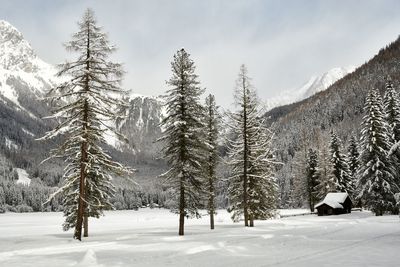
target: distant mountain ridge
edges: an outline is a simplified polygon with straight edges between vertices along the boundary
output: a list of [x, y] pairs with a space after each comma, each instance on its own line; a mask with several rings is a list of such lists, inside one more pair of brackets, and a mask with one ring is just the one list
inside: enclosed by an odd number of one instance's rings
[[325, 90], [331, 85], [348, 74], [355, 70], [355, 66], [349, 66], [347, 67], [337, 67], [330, 70], [326, 72], [319, 76], [313, 76], [305, 83], [297, 89], [285, 91], [278, 96], [267, 99], [264, 104], [267, 110], [280, 106], [289, 104], [300, 101], [309, 97], [321, 91]]
[[162, 130], [160, 124], [162, 120], [165, 116], [164, 103], [160, 97], [139, 95], [140, 94], [131, 94], [129, 98], [129, 109], [126, 110], [126, 118], [117, 122], [117, 129], [128, 138], [130, 142], [128, 146], [124, 144], [117, 144], [116, 147], [123, 149], [129, 149], [129, 147], [135, 149], [135, 152], [142, 153], [146, 150], [147, 152], [156, 153], [154, 150], [156, 140], [161, 136], [161, 132]]
[[[335, 68], [318, 77], [313, 77], [293, 94], [291, 98], [280, 97], [283, 102], [276, 101], [265, 115], [274, 126], [276, 139], [275, 143], [279, 160], [285, 164], [278, 173], [279, 185], [282, 193], [281, 198], [284, 203], [287, 199], [286, 192], [290, 192], [293, 162], [302, 145], [302, 139], [310, 140], [308, 146], [317, 146], [329, 135], [329, 131], [334, 127], [344, 143], [357, 128], [362, 117], [365, 94], [372, 88], [384, 89], [385, 77], [389, 75], [392, 79], [396, 88], [400, 88], [400, 39], [397, 40], [382, 50], [368, 62], [358, 68]], [[49, 108], [46, 103], [40, 100], [46, 90], [55, 85], [59, 81], [54, 76], [56, 69], [39, 58], [19, 31], [5, 21], [0, 21], [0, 166], [3, 160], [13, 167], [27, 170], [29, 177], [33, 179], [37, 178], [50, 186], [57, 186], [63, 170], [63, 162], [47, 163], [43, 165], [38, 164], [48, 156], [49, 150], [55, 146], [55, 142], [39, 142], [35, 140], [51, 128], [54, 122], [40, 119], [49, 114]], [[111, 138], [108, 149], [113, 157], [139, 170], [135, 177], [152, 183], [165, 166], [159, 155], [159, 143], [155, 142], [162, 132], [160, 122], [165, 115], [162, 98], [132, 94], [128, 99], [130, 104], [126, 112], [127, 118], [117, 123], [117, 127], [128, 137], [129, 145], [119, 143]], [[291, 104], [275, 106], [286, 102]]]

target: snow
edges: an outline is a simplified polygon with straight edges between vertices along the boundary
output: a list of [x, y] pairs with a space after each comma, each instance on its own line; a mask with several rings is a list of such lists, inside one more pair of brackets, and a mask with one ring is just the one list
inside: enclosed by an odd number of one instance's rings
[[[130, 101], [140, 98], [141, 100], [142, 105], [145, 99], [152, 99], [160, 103], [161, 107], [160, 114], [160, 119], [159, 117], [160, 123], [167, 115], [166, 106], [162, 104], [166, 101], [161, 96], [143, 95], [134, 93], [130, 93]], [[141, 106], [140, 109], [139, 113], [139, 117], [137, 121], [136, 127], [140, 128], [144, 126], [143, 113], [143, 109], [142, 111], [143, 106]]]
[[348, 196], [348, 194], [344, 192], [340, 192], [342, 193], [328, 193], [324, 199], [324, 200], [315, 205], [315, 208], [317, 208], [323, 204], [327, 204], [329, 206], [333, 208], [343, 208], [343, 206], [339, 203], [344, 203], [344, 202]]
[[283, 105], [289, 104], [300, 101], [309, 97], [321, 91], [325, 90], [329, 87], [334, 83], [348, 74], [353, 72], [356, 68], [353, 66], [349, 66], [347, 67], [337, 67], [330, 70], [319, 76], [314, 75], [304, 84], [299, 88], [285, 91], [281, 92], [278, 96], [273, 97], [267, 100], [264, 104], [267, 111], [275, 107]]
[[132, 93], [129, 94], [130, 98], [128, 99], [133, 100], [137, 98], [140, 98], [144, 100], [144, 99], [148, 98], [156, 100], [161, 102], [164, 101], [161, 96], [148, 95], [144, 95], [130, 92]]
[[0, 94], [16, 105], [18, 109], [27, 112], [31, 117], [36, 119], [36, 117], [22, 106], [18, 100], [19, 96], [14, 84], [10, 82], [15, 79], [19, 82], [26, 85], [26, 88], [33, 92], [35, 96], [39, 98], [43, 95], [45, 89], [51, 87], [62, 80], [56, 77], [55, 78], [56, 71], [55, 67], [38, 58], [31, 46], [23, 37], [23, 35], [17, 29], [7, 22], [3, 20], [0, 20]]
[[343, 203], [346, 199], [348, 196], [348, 194], [344, 192], [341, 192], [337, 193], [328, 193], [325, 198], [324, 200], [326, 201], [330, 201], [334, 202]]
[[325, 73], [321, 76], [314, 79], [311, 85], [305, 88], [301, 88], [306, 91], [301, 92], [305, 98], [306, 98], [318, 92], [322, 91], [326, 89], [338, 80], [342, 78], [348, 74], [353, 72], [356, 68], [353, 66], [348, 66], [350, 67], [340, 68], [334, 68], [329, 71]]
[[308, 209], [282, 209], [277, 211], [280, 216], [284, 216], [297, 215], [310, 213], [310, 210]]
[[33, 137], [36, 135], [34, 134], [28, 130], [24, 128], [21, 128], [23, 132]]
[[17, 150], [19, 149], [18, 145], [12, 140], [7, 137], [5, 137], [5, 144], [8, 149], [12, 149]]
[[355, 212], [343, 215], [321, 217], [311, 215], [264, 221], [255, 221], [255, 228], [244, 228], [241, 223], [232, 223], [226, 211], [218, 211], [215, 230], [209, 230], [208, 217], [186, 221], [186, 236], [177, 236], [178, 216], [165, 210], [153, 209], [142, 209], [138, 211], [121, 211], [107, 212], [105, 217], [98, 220], [92, 219], [90, 223], [90, 237], [81, 242], [72, 239], [72, 231], [66, 233], [61, 231], [62, 213], [32, 213], [20, 214], [10, 213], [0, 214], [0, 266], [152, 266], [328, 266], [397, 266], [399, 260], [400, 232], [398, 216], [384, 216], [376, 217], [368, 212]]
[[121, 143], [118, 138], [116, 134], [109, 130], [106, 130], [104, 133], [104, 138], [108, 145], [109, 145], [120, 151], [122, 151], [121, 147]]
[[18, 181], [17, 179], [16, 183], [27, 185], [29, 186], [31, 181], [31, 179], [29, 177], [28, 172], [27, 174], [26, 170], [19, 168], [15, 168], [16, 172], [17, 170], [18, 176]]

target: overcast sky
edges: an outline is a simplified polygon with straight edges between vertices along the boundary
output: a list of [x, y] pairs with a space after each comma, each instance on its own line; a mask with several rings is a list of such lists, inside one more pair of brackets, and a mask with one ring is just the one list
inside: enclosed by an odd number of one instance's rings
[[354, 65], [359, 66], [373, 56], [383, 47], [397, 38], [400, 32], [400, 1], [368, 0], [349, 1], [329, 0], [258, 1], [254, 0], [198, 1], [183, 0], [179, 1], [134, 1], [124, 0], [100, 1], [67, 1], [0, 0], [0, 18], [8, 21], [20, 30], [42, 59], [53, 64], [59, 63], [71, 56], [64, 50], [62, 43], [69, 40], [72, 33], [77, 30], [76, 21], [80, 20], [85, 9], [89, 7], [94, 10], [99, 24], [109, 34], [110, 40], [119, 48], [113, 59], [123, 62], [127, 73], [123, 85], [136, 93], [150, 95], [161, 95], [166, 89], [165, 81], [170, 77], [170, 62], [176, 50], [185, 47], [195, 61], [202, 86], [206, 87], [208, 92], [215, 94], [218, 102], [224, 107], [228, 107], [232, 101], [232, 93], [239, 67], [242, 62], [246, 65], [262, 100], [277, 95], [283, 90], [288, 90], [299, 87], [313, 75], [318, 75], [334, 67]]

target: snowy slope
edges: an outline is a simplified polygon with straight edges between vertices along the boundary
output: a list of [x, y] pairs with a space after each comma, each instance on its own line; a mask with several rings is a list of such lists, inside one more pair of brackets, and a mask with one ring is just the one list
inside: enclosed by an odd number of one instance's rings
[[28, 93], [33, 95], [38, 98], [42, 96], [44, 91], [54, 85], [59, 80], [54, 76], [56, 71], [55, 67], [41, 60], [35, 53], [30, 44], [26, 41], [21, 33], [14, 27], [6, 21], [0, 20], [0, 94], [21, 109], [33, 116], [30, 111], [26, 109], [20, 101], [21, 96]]
[[265, 103], [266, 109], [269, 110], [275, 107], [292, 103], [305, 99], [317, 93], [326, 89], [338, 80], [342, 78], [355, 70], [355, 66], [350, 66], [346, 67], [340, 67], [334, 68], [323, 74], [319, 76], [312, 76], [307, 82], [297, 89], [283, 92], [279, 95], [275, 97], [266, 100]]
[[30, 185], [31, 179], [29, 177], [28, 172], [27, 174], [26, 170], [19, 168], [15, 168], [16, 172], [17, 170], [18, 176], [18, 180], [15, 182], [17, 183], [25, 185]]
[[155, 96], [149, 96], [133, 93], [128, 96], [129, 108], [126, 109], [125, 118], [117, 122], [116, 128], [126, 136], [129, 141], [128, 145], [121, 141], [112, 133], [110, 131], [106, 132], [106, 139], [107, 143], [118, 150], [122, 151], [126, 148], [133, 149], [139, 151], [143, 149], [142, 144], [143, 142], [150, 143], [154, 141], [154, 136], [160, 137], [158, 135], [161, 130], [160, 123], [165, 115], [165, 110], [162, 98]]
[[72, 230], [66, 233], [62, 232], [61, 225], [64, 219], [61, 213], [32, 213], [18, 214], [12, 213], [0, 214], [0, 266], [113, 266], [289, 266], [353, 266], [397, 266], [400, 259], [398, 251], [400, 244], [399, 216], [374, 216], [368, 212], [355, 212], [343, 215], [321, 217], [311, 215], [264, 221], [256, 221], [254, 228], [245, 227], [240, 223], [233, 223], [224, 209], [217, 212], [215, 230], [209, 230], [207, 215], [200, 219], [192, 219], [185, 222], [185, 236], [177, 236], [178, 216], [166, 210], [154, 209], [142, 209], [138, 211], [124, 211], [106, 212], [106, 216], [98, 220], [90, 218], [89, 237], [80, 242], [72, 240]]
[[[126, 118], [121, 121], [117, 122], [117, 128], [128, 138], [130, 147], [135, 147], [136, 152], [145, 151], [149, 152], [154, 150], [155, 140], [160, 137], [162, 130], [160, 124], [165, 115], [165, 109], [163, 99], [155, 96], [147, 96], [136, 94], [131, 94], [129, 100], [129, 107], [126, 111]], [[122, 150], [126, 145], [121, 144], [114, 138], [109, 138], [111, 144], [114, 140], [113, 146]]]
[[[159, 96], [147, 96], [139, 94], [133, 93], [130, 96], [129, 101], [132, 105], [136, 105], [136, 109], [134, 113], [127, 113], [128, 116], [135, 114], [136, 128], [140, 129], [144, 127], [148, 127], [148, 124], [150, 120], [158, 121], [160, 123], [165, 116], [166, 113], [164, 105], [164, 100]], [[147, 110], [146, 109], [146, 104], [148, 105]], [[137, 104], [132, 104], [135, 103]], [[152, 103], [148, 104], [147, 103]]]
[[[38, 57], [28, 41], [24, 39], [22, 33], [9, 23], [0, 19], [0, 103], [17, 112], [23, 112], [32, 119], [40, 121], [45, 124], [49, 122], [41, 119], [45, 113], [49, 112], [48, 108], [44, 102], [40, 100], [45, 91], [59, 83], [61, 79], [55, 76], [56, 72], [56, 68], [52, 65], [45, 62]], [[158, 125], [162, 118], [164, 113], [162, 101], [159, 97], [146, 96], [135, 94], [131, 94], [129, 101], [131, 106], [127, 111], [127, 116], [126, 120], [119, 122], [118, 127], [122, 129], [127, 135], [130, 135], [132, 146], [138, 149], [144, 149], [141, 144], [144, 143], [149, 144], [154, 141], [155, 137], [159, 131]], [[106, 137], [108, 144], [118, 149], [124, 147], [113, 134], [109, 133]], [[3, 141], [6, 146], [13, 149], [19, 149], [12, 136], [6, 136]], [[37, 135], [26, 127], [21, 127], [21, 131], [33, 138]], [[129, 132], [134, 129], [134, 133]]]
[[[40, 119], [49, 115], [49, 109], [45, 102], [41, 100], [45, 91], [56, 85], [60, 81], [55, 76], [56, 71], [55, 67], [45, 62], [38, 57], [29, 43], [24, 38], [21, 32], [6, 21], [0, 20], [0, 112], [2, 116], [0, 123], [0, 145], [6, 150], [13, 150], [21, 153], [21, 161], [25, 161], [31, 163], [38, 159], [36, 154], [41, 154], [50, 148], [44, 143], [40, 144], [34, 140], [37, 136], [42, 136], [48, 128], [51, 122]], [[4, 153], [3, 149], [0, 153]]]

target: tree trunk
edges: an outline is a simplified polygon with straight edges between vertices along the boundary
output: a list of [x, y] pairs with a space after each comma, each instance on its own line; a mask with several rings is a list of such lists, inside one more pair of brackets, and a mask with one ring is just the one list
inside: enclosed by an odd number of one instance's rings
[[185, 210], [185, 197], [184, 192], [185, 194], [184, 187], [182, 179], [184, 178], [181, 178], [180, 191], [180, 196], [179, 213], [179, 235], [184, 235], [184, 228]]
[[244, 144], [243, 163], [243, 195], [243, 202], [244, 216], [245, 226], [248, 226], [248, 212], [247, 201], [248, 203], [247, 196], [247, 175], [248, 159], [247, 155], [248, 151], [247, 136], [247, 103], [246, 86], [246, 82], [245, 77], [242, 78], [243, 94], [243, 117], [244, 121], [243, 126], [243, 140]]
[[314, 212], [314, 202], [312, 198], [312, 196], [310, 196], [310, 211], [313, 212]]
[[[84, 232], [83, 236], [86, 237], [88, 237], [88, 223], [89, 209], [88, 204], [86, 201], [84, 204], [84, 222], [83, 220], [84, 228]], [[88, 190], [87, 181], [85, 184], [85, 201], [87, 198], [88, 194]]]
[[[88, 116], [89, 110], [89, 104], [86, 99], [84, 103], [83, 113], [82, 124], [84, 135], [84, 140], [81, 144], [81, 149], [80, 172], [79, 195], [78, 207], [77, 222], [76, 224], [74, 238], [81, 241], [82, 235], [82, 227], [84, 218], [85, 208], [85, 203], [86, 191], [85, 187], [86, 183], [86, 169], [88, 148], [87, 139]], [[85, 82], [85, 90], [89, 92], [89, 73], [90, 67], [89, 63], [90, 55], [90, 43], [89, 24], [87, 27], [87, 43], [86, 68], [87, 72]]]
[[249, 215], [250, 227], [254, 227], [254, 219], [253, 215]]
[[[214, 198], [214, 187], [213, 180], [214, 174], [212, 168], [213, 167], [210, 167], [209, 178], [209, 200], [209, 205], [210, 223], [210, 229], [213, 230], [214, 228], [214, 215], [215, 211]], [[211, 159], [209, 159], [210, 161], [211, 163]]]
[[83, 142], [81, 146], [81, 157], [80, 176], [79, 191], [78, 210], [77, 217], [77, 221], [75, 229], [74, 238], [80, 240], [81, 242], [82, 232], [82, 228], [83, 220], [85, 209], [85, 205], [84, 201], [85, 195], [85, 166], [87, 158], [86, 151], [87, 150], [86, 145], [87, 147], [86, 142]]
[[214, 209], [211, 209], [210, 214], [210, 229], [213, 230], [214, 228]]
[[84, 219], [84, 235], [82, 236], [87, 237], [88, 237], [88, 216], [89, 215], [85, 214]]
[[[82, 197], [84, 197], [80, 194], [79, 200], [78, 203], [78, 208], [77, 221], [74, 234], [74, 238], [80, 240], [81, 242], [82, 231], [83, 213], [83, 204]], [[82, 187], [81, 185], [80, 187]]]

